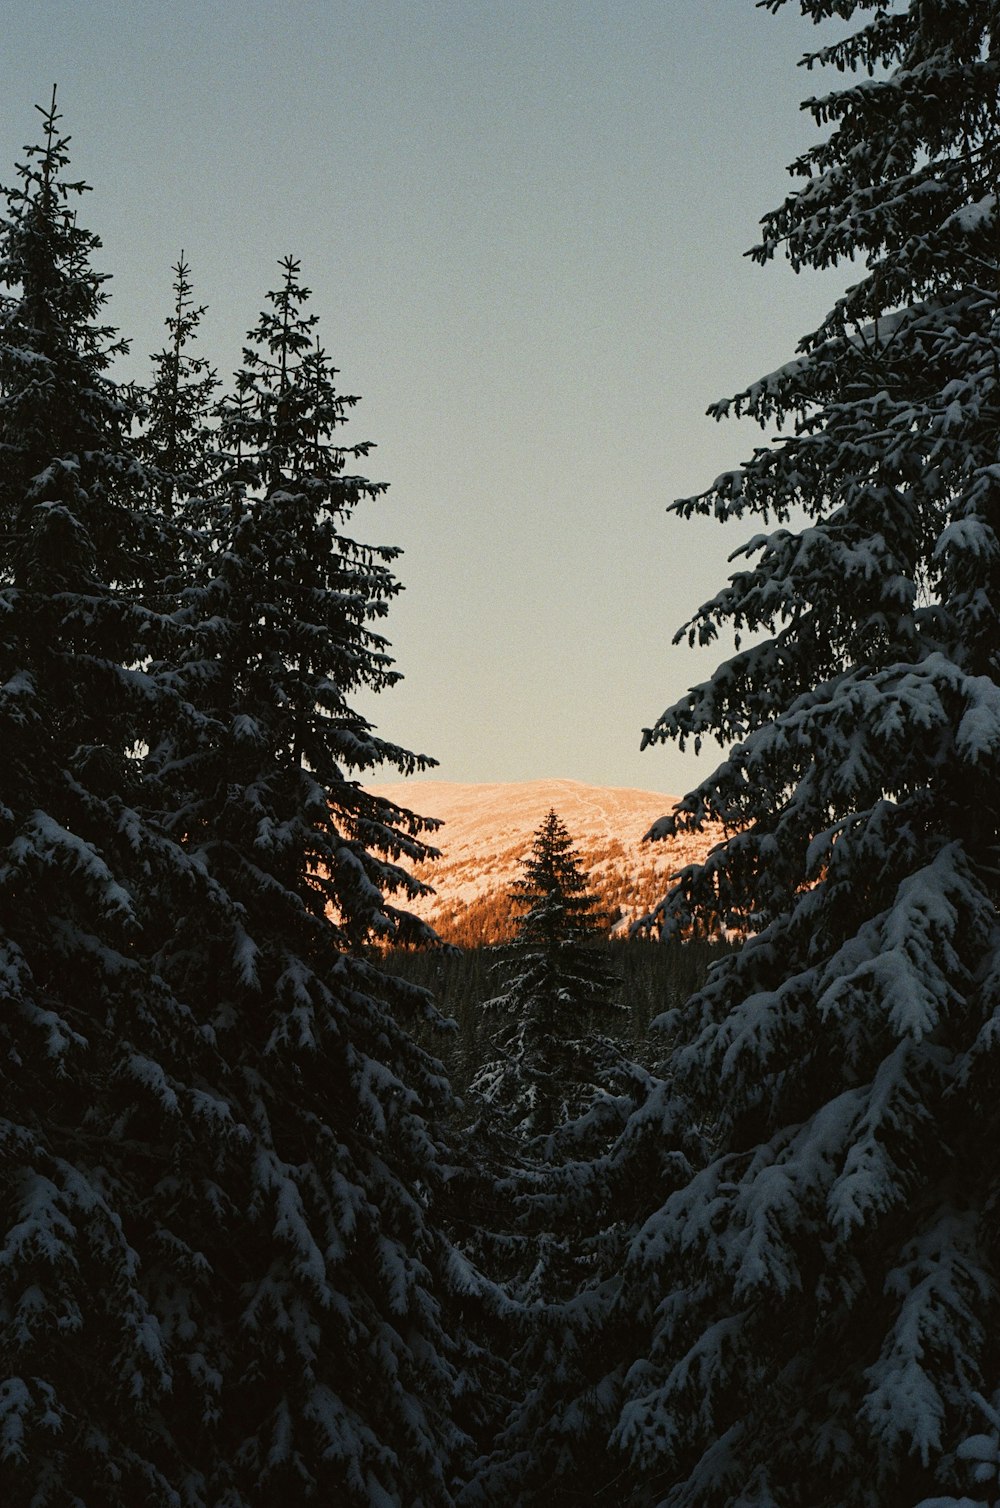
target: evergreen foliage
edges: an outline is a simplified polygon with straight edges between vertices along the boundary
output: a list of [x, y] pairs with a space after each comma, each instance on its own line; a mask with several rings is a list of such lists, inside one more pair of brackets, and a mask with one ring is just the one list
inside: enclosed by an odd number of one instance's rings
[[[192, 700], [209, 723], [195, 750], [159, 750], [156, 767], [173, 772], [175, 826], [210, 843], [213, 866], [234, 893], [268, 891], [265, 874], [309, 914], [331, 924], [342, 947], [377, 940], [430, 940], [428, 931], [386, 900], [387, 891], [415, 895], [422, 889], [391, 857], [419, 861], [433, 853], [417, 836], [429, 824], [363, 791], [357, 778], [386, 763], [407, 775], [434, 764], [378, 737], [348, 699], [362, 687], [380, 691], [398, 680], [384, 637], [373, 628], [400, 588], [389, 567], [398, 550], [359, 544], [342, 528], [363, 498], [375, 498], [384, 488], [344, 469], [371, 449], [367, 442], [344, 447], [334, 441], [356, 399], [338, 393], [333, 366], [314, 340], [315, 318], [302, 310], [310, 292], [298, 282], [298, 263], [285, 259], [283, 281], [250, 334], [233, 395], [219, 406], [217, 486], [202, 508], [205, 570], [184, 595], [183, 614], [193, 642], [180, 667]], [[276, 927], [266, 893], [255, 900], [269, 929]]]
[[[605, 1014], [600, 1023], [602, 1033], [611, 1038], [623, 1057], [651, 1068], [662, 1067], [670, 1042], [660, 1030], [650, 1030], [652, 1021], [702, 987], [709, 964], [728, 950], [727, 945], [702, 940], [659, 942], [637, 936], [631, 939], [600, 940], [592, 944], [606, 956], [609, 977], [620, 981], [618, 991], [623, 1009]], [[443, 1040], [433, 1027], [417, 1032], [421, 1041], [439, 1051], [457, 1094], [465, 1096], [474, 1077], [491, 1057], [490, 1037], [494, 1024], [483, 1007], [496, 991], [494, 973], [501, 950], [491, 948], [438, 948], [430, 949], [390, 949], [384, 956], [384, 968], [432, 991], [444, 1016], [454, 1018], [458, 1029]]]
[[383, 489], [357, 472], [371, 446], [339, 442], [355, 400], [340, 393], [293, 258], [252, 331], [229, 397], [191, 347], [202, 315], [180, 257], [168, 341], [145, 393], [116, 385], [96, 236], [81, 227], [54, 95], [0, 221], [0, 1207], [0, 1497], [15, 1508], [143, 1502], [180, 1508], [264, 1508], [280, 1499], [361, 1508], [611, 1503], [660, 1508], [986, 1508], [1000, 1485], [999, 1184], [989, 1155], [1000, 1116], [1000, 13], [994, 0], [798, 0], [804, 16], [854, 25], [805, 61], [854, 76], [808, 106], [827, 135], [792, 166], [801, 183], [765, 222], [757, 260], [785, 253], [796, 270], [855, 258], [865, 270], [789, 364], [716, 407], [784, 432], [677, 512], [763, 520], [729, 582], [680, 633], [707, 643], [732, 624], [737, 652], [647, 731], [647, 742], [721, 737], [730, 755], [657, 829], [664, 834], [724, 823], [730, 838], [684, 873], [657, 913], [675, 939], [726, 925], [748, 938], [660, 1020], [669, 1063], [632, 1062], [590, 882], [562, 822], [550, 811], [514, 890], [517, 935], [488, 1011], [505, 1019], [485, 1065], [479, 1027], [461, 1023], [457, 1051], [475, 1109], [472, 1132], [429, 1045], [444, 1025], [426, 990], [386, 965], [385, 949], [435, 940], [408, 912], [431, 825], [361, 785], [382, 764], [408, 775], [433, 763], [381, 738], [352, 702], [398, 679], [380, 625], [397, 591], [394, 549], [358, 543], [353, 520]]
[[199, 1287], [198, 1260], [176, 1211], [172, 1185], [184, 1167], [205, 1163], [201, 1129], [216, 1113], [217, 1052], [157, 968], [154, 939], [161, 909], [202, 889], [182, 854], [143, 814], [141, 762], [134, 753], [175, 710], [158, 678], [136, 668], [165, 625], [141, 603], [151, 562], [161, 558], [163, 531], [144, 506], [149, 485], [126, 442], [131, 416], [108, 373], [121, 347], [99, 319], [106, 294], [90, 259], [101, 243], [77, 221], [75, 204], [84, 186], [67, 180], [68, 153], [53, 95], [39, 145], [28, 148], [0, 228], [0, 605], [0, 1033], [0, 1204], [8, 1217], [0, 1250], [0, 1457], [4, 1502], [12, 1505], [151, 1500], [167, 1502], [186, 1472], [184, 1442], [165, 1428], [161, 1411], [184, 1373], [206, 1408], [213, 1387], [195, 1379], [196, 1352], [154, 1293], [157, 1260], [169, 1251], [178, 1291]]
[[538, 828], [520, 878], [512, 886], [511, 899], [519, 911], [516, 942], [509, 962], [499, 965], [505, 977], [503, 992], [486, 1002], [485, 1010], [504, 1014], [509, 1019], [493, 1040], [499, 1055], [480, 1070], [472, 1089], [521, 1140], [548, 1135], [587, 1106], [593, 1095], [595, 1074], [600, 1077], [598, 1061], [610, 1046], [593, 1033], [595, 1015], [618, 1013], [606, 952], [594, 946], [601, 932], [602, 916], [565, 826], [552, 810]]
[[[142, 1502], [198, 1508], [260, 1508], [279, 1499], [448, 1508], [488, 1374], [463, 1326], [490, 1291], [441, 1232], [440, 1214], [456, 1165], [440, 1125], [451, 1101], [438, 1063], [412, 1041], [403, 1020], [435, 1017], [426, 995], [361, 957], [362, 942], [426, 935], [390, 897], [414, 891], [397, 860], [426, 856], [420, 818], [367, 796], [353, 777], [385, 761], [406, 772], [429, 762], [381, 740], [348, 703], [352, 691], [395, 679], [384, 639], [373, 628], [397, 588], [387, 565], [396, 552], [353, 543], [340, 528], [360, 498], [379, 490], [345, 469], [367, 447], [341, 448], [330, 439], [347, 410], [305, 316], [294, 262], [253, 336], [234, 399], [220, 414], [225, 490], [191, 465], [181, 409], [161, 411], [167, 439], [146, 436], [147, 471], [126, 446], [133, 413], [107, 371], [117, 345], [98, 319], [104, 292], [88, 261], [99, 242], [77, 224], [54, 101], [0, 226], [0, 794], [0, 989], [3, 997], [0, 1198], [8, 1215], [0, 1252], [0, 1483], [11, 1508]], [[194, 481], [204, 490], [187, 519], [197, 567], [180, 600], [159, 578], [173, 530], [153, 504], [182, 509]], [[174, 353], [179, 361], [191, 315], [179, 286]]]
[[[509, 882], [501, 877], [520, 859], [520, 846], [514, 833], [506, 834], [492, 857], [492, 870], [479, 892], [468, 897], [462, 893], [461, 876], [462, 861], [455, 852], [455, 831], [449, 830], [451, 853], [441, 866], [440, 860], [418, 867], [414, 873], [434, 889], [433, 907], [425, 914], [442, 941], [463, 950], [480, 950], [514, 942], [519, 912], [511, 903]], [[582, 839], [575, 834], [574, 845], [603, 915], [604, 936], [622, 941], [654, 911], [662, 897], [665, 885], [685, 857], [672, 855], [652, 844], [644, 845], [639, 854], [616, 837], [593, 833]], [[716, 834], [711, 833], [698, 840], [698, 846], [707, 851]], [[719, 940], [719, 928], [704, 941]]]
[[624, 1032], [628, 1014], [613, 1000], [609, 953], [626, 954], [630, 946], [602, 944], [599, 907], [561, 820], [551, 811], [538, 831], [513, 896], [522, 909], [507, 990], [486, 1006], [507, 1011], [514, 1018], [496, 1040], [504, 1055], [486, 1064], [473, 1083], [472, 1095], [490, 1095], [496, 1113], [477, 1128], [490, 1138], [480, 1158], [490, 1176], [479, 1214], [484, 1229], [470, 1247], [487, 1270], [500, 1274], [518, 1304], [510, 1350], [521, 1386], [461, 1500], [467, 1505], [582, 1503], [611, 1486], [623, 1463], [607, 1449], [630, 1353], [627, 1333], [616, 1322], [616, 1299], [625, 1252], [646, 1207], [649, 1186], [663, 1188], [691, 1170], [691, 1146], [698, 1146], [682, 1107], [655, 1073], [626, 1057], [605, 1027]]
[[568, 1138], [550, 1145], [551, 1164], [516, 1170], [496, 1180], [496, 1205], [507, 1208], [508, 1241], [493, 1258], [524, 1270], [526, 1254], [535, 1252], [535, 1264], [518, 1288], [530, 1301], [512, 1315], [510, 1347], [519, 1383], [505, 1419], [491, 1438], [460, 1499], [463, 1508], [545, 1508], [549, 1503], [569, 1508], [585, 1503], [641, 1504], [652, 1501], [615, 1428], [631, 1391], [631, 1370], [637, 1350], [658, 1317], [663, 1297], [654, 1283], [622, 1292], [631, 1247], [648, 1211], [651, 1189], [665, 1195], [685, 1185], [704, 1160], [704, 1143], [687, 1104], [666, 1081], [635, 1064], [623, 1063], [615, 1094], [600, 1099], [596, 1115], [573, 1125], [578, 1145]]
[[359, 501], [383, 490], [345, 468], [370, 448], [335, 443], [349, 407], [307, 314], [296, 261], [285, 259], [282, 282], [250, 335], [233, 397], [220, 405], [220, 485], [202, 510], [208, 529], [204, 572], [184, 594], [183, 614], [192, 636], [177, 673], [202, 721], [195, 741], [162, 742], [151, 759], [162, 789], [170, 793], [171, 829], [230, 903], [208, 939], [177, 933], [169, 947], [169, 965], [189, 994], [212, 1002], [210, 1029], [230, 1068], [230, 1092], [243, 1139], [230, 1150], [231, 1203], [221, 1227], [218, 1367], [225, 1380], [209, 1455], [233, 1504], [268, 1502], [285, 1493], [341, 1502], [447, 1504], [465, 1437], [454, 1416], [477, 1413], [459, 1309], [475, 1304], [479, 1281], [427, 1215], [455, 1171], [440, 1128], [450, 1100], [440, 1065], [415, 1043], [403, 1022], [437, 1018], [425, 993], [389, 977], [360, 953], [375, 940], [430, 940], [430, 933], [387, 897], [419, 888], [396, 861], [427, 856], [420, 819], [366, 793], [354, 777], [386, 762], [407, 773], [431, 763], [379, 738], [348, 699], [361, 686], [379, 689], [396, 679], [383, 637], [371, 627], [398, 588], [388, 566], [396, 551], [357, 544], [342, 529]]
[[144, 408], [144, 425], [136, 449], [147, 466], [158, 477], [157, 500], [161, 512], [168, 516], [187, 499], [207, 493], [214, 478], [217, 450], [212, 422], [219, 379], [209, 363], [191, 350], [207, 307], [194, 305], [190, 270], [182, 252], [174, 268], [174, 309], [165, 322], [169, 337], [168, 344], [152, 357], [154, 372], [151, 386], [136, 393]]
[[854, 21], [852, 34], [812, 54], [808, 65], [868, 72], [808, 106], [829, 134], [792, 166], [802, 183], [764, 223], [760, 262], [783, 250], [797, 269], [856, 257], [867, 268], [789, 364], [716, 408], [795, 428], [677, 511], [778, 521], [746, 545], [747, 563], [687, 627], [691, 637], [709, 643], [724, 622], [752, 641], [662, 717], [646, 737], [735, 741], [727, 760], [661, 826], [664, 833], [719, 819], [736, 834], [667, 898], [662, 914], [677, 927], [713, 911], [754, 934], [667, 1023], [682, 1041], [674, 1072], [712, 1136], [708, 1161], [651, 1216], [631, 1251], [621, 1301], [622, 1323], [644, 1323], [612, 1449], [628, 1452], [634, 1504], [839, 1508], [982, 1500], [996, 1418], [999, 1187], [988, 1148], [997, 1134], [998, 842], [1000, 751], [1000, 221], [1000, 36], [997, 6], [984, 0], [914, 0], [894, 5], [800, 0], [804, 15]]

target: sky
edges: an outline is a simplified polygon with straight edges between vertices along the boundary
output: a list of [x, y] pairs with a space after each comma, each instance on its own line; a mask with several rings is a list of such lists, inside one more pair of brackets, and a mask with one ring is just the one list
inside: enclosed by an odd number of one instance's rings
[[785, 362], [849, 279], [747, 260], [760, 217], [791, 189], [786, 167], [817, 134], [799, 101], [825, 84], [795, 65], [818, 34], [791, 3], [772, 16], [745, 0], [88, 0], [7, 0], [0, 74], [0, 182], [9, 183], [55, 81], [75, 175], [92, 185], [80, 218], [103, 239], [96, 265], [112, 275], [110, 317], [132, 344], [125, 374], [144, 380], [170, 308], [171, 267], [183, 249], [205, 314], [199, 349], [228, 380], [285, 254], [297, 256], [344, 390], [362, 398], [343, 439], [375, 441], [365, 472], [390, 490], [356, 515], [356, 537], [401, 546], [401, 592], [386, 623], [402, 682], [357, 704], [387, 739], [438, 759], [437, 777], [458, 782], [566, 778], [680, 794], [709, 773], [714, 756], [658, 745], [640, 753], [642, 729], [712, 670], [718, 656], [671, 643], [690, 613], [726, 581], [728, 554], [759, 527], [673, 517], [670, 501], [702, 490], [765, 439], [755, 427], [707, 419], [705, 408]]

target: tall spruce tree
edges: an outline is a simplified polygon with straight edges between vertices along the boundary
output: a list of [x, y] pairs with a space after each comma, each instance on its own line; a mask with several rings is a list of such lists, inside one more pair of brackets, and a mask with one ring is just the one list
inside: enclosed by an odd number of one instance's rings
[[406, 870], [385, 858], [419, 860], [430, 852], [417, 836], [432, 825], [365, 792], [357, 778], [386, 763], [408, 775], [435, 762], [381, 739], [348, 699], [361, 688], [380, 691], [398, 681], [385, 638], [374, 628], [400, 589], [391, 569], [397, 548], [359, 544], [343, 530], [362, 498], [376, 498], [385, 488], [345, 469], [369, 453], [370, 442], [341, 446], [335, 439], [358, 399], [338, 392], [335, 369], [314, 339], [317, 317], [303, 312], [310, 291], [300, 285], [296, 261], [283, 260], [283, 281], [250, 335], [233, 393], [220, 404], [215, 481], [198, 507], [205, 567], [184, 594], [182, 619], [196, 633], [182, 668], [194, 703], [216, 724], [195, 750], [185, 750], [177, 771], [174, 825], [194, 842], [209, 833], [213, 866], [240, 887], [259, 884], [263, 854], [300, 905], [331, 924], [341, 946], [378, 940], [427, 940], [429, 931], [386, 898], [394, 890], [413, 897], [422, 888]]
[[[85, 185], [67, 181], [68, 139], [60, 133], [54, 93], [40, 144], [30, 147], [0, 224], [0, 948], [0, 1209], [0, 1494], [11, 1506], [175, 1500], [175, 1488], [190, 1478], [183, 1429], [173, 1430], [165, 1417], [179, 1393], [197, 1416], [213, 1405], [213, 1379], [200, 1375], [190, 1322], [192, 1297], [203, 1284], [194, 1209], [179, 1218], [173, 1189], [183, 1168], [209, 1164], [205, 1127], [225, 1117], [216, 1089], [222, 1072], [213, 1045], [155, 967], [162, 912], [179, 915], [185, 903], [206, 919], [201, 878], [178, 847], [142, 815], [143, 765], [137, 754], [177, 712], [156, 676], [138, 669], [163, 625], [143, 604], [151, 562], [161, 558], [162, 530], [145, 506], [149, 482], [127, 446], [130, 413], [108, 370], [120, 346], [99, 318], [106, 294], [90, 259], [101, 243], [77, 219], [76, 202]], [[163, 1264], [173, 1275], [169, 1294], [156, 1281]]]
[[630, 1503], [835, 1508], [992, 1501], [996, 1493], [998, 1246], [999, 1183], [990, 1150], [997, 1132], [1000, 1024], [1000, 799], [1000, 14], [993, 0], [799, 0], [806, 17], [854, 21], [853, 30], [806, 61], [864, 75], [807, 104], [828, 135], [792, 165], [802, 183], [765, 222], [758, 261], [784, 251], [796, 269], [855, 259], [866, 269], [790, 363], [715, 409], [793, 428], [677, 511], [778, 521], [746, 546], [747, 563], [689, 624], [690, 636], [709, 642], [724, 622], [752, 641], [660, 719], [646, 741], [714, 734], [734, 744], [725, 762], [660, 826], [664, 833], [720, 819], [734, 834], [665, 901], [664, 918], [678, 925], [715, 910], [751, 936], [670, 1023], [681, 1039], [675, 1073], [713, 1135], [707, 1164], [651, 1216], [631, 1252], [621, 1304], [622, 1323], [644, 1324], [613, 1446], [627, 1457]]
[[359, 502], [382, 491], [350, 468], [370, 447], [337, 443], [353, 399], [340, 394], [329, 359], [318, 346], [297, 263], [291, 258], [248, 342], [233, 396], [221, 406], [221, 489], [209, 500], [207, 568], [185, 594], [183, 611], [193, 637], [178, 674], [204, 724], [197, 740], [160, 744], [153, 761], [171, 803], [177, 840], [235, 904], [225, 928], [206, 936], [195, 926], [174, 933], [164, 965], [188, 995], [211, 1001], [211, 1034], [231, 1068], [232, 1104], [245, 1139], [227, 1164], [228, 1252], [212, 1255], [224, 1271], [212, 1324], [221, 1378], [216, 1422], [203, 1436], [212, 1490], [229, 1505], [271, 1504], [281, 1496], [341, 1504], [448, 1505], [465, 1437], [456, 1417], [476, 1415], [460, 1308], [475, 1305], [478, 1280], [442, 1234], [435, 1210], [455, 1170], [439, 1126], [450, 1101], [440, 1066], [413, 1042], [404, 1021], [433, 1013], [424, 992], [388, 976], [362, 955], [368, 943], [430, 936], [391, 896], [417, 887], [397, 859], [427, 857], [420, 818], [366, 793], [357, 779], [385, 762], [406, 773], [432, 762], [380, 739], [349, 700], [360, 687], [381, 688], [396, 679], [383, 637], [373, 627], [398, 589], [389, 566], [397, 551], [355, 543], [344, 528]]

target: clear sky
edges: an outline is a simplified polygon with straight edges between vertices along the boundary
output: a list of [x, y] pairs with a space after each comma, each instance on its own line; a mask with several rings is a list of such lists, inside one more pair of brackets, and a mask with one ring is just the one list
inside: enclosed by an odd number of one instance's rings
[[759, 431], [703, 417], [707, 405], [791, 358], [798, 337], [816, 325], [843, 282], [748, 262], [759, 219], [790, 187], [784, 168], [815, 136], [798, 101], [822, 85], [794, 65], [818, 35], [789, 4], [774, 18], [747, 0], [6, 0], [3, 34], [0, 177], [8, 183], [22, 144], [36, 137], [34, 107], [57, 81], [75, 172], [94, 186], [81, 215], [105, 242], [99, 265], [113, 274], [111, 318], [132, 341], [131, 373], [144, 377], [170, 304], [171, 265], [183, 247], [207, 315], [201, 349], [228, 378], [284, 254], [298, 256], [345, 390], [363, 397], [345, 438], [375, 440], [367, 474], [391, 484], [387, 498], [358, 515], [358, 536], [405, 547], [398, 572], [406, 588], [387, 622], [403, 683], [363, 706], [387, 738], [438, 757], [440, 778], [463, 781], [564, 777], [680, 793], [707, 767], [672, 749], [639, 750], [641, 730], [713, 664], [670, 639], [685, 617], [726, 578], [726, 556], [747, 532], [667, 516], [671, 498], [700, 490], [759, 443]]

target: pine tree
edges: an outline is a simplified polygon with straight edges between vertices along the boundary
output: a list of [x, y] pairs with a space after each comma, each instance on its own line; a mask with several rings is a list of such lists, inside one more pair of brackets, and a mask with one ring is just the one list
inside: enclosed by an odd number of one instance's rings
[[747, 562], [686, 630], [706, 643], [724, 622], [752, 641], [661, 718], [647, 739], [719, 737], [734, 744], [726, 760], [661, 826], [664, 832], [722, 820], [733, 836], [667, 898], [662, 914], [677, 927], [716, 910], [750, 938], [669, 1023], [682, 1041], [674, 1071], [713, 1136], [707, 1163], [651, 1217], [630, 1254], [621, 1303], [622, 1323], [644, 1323], [613, 1448], [628, 1454], [635, 1504], [847, 1508], [976, 1500], [997, 1458], [983, 1432], [996, 1426], [999, 1182], [988, 1152], [997, 1134], [1000, 756], [1000, 222], [1000, 21], [988, 0], [911, 0], [896, 5], [800, 0], [806, 17], [854, 20], [854, 30], [806, 60], [868, 75], [808, 104], [829, 134], [792, 166], [802, 183], [765, 222], [758, 261], [784, 250], [796, 270], [855, 258], [866, 270], [789, 364], [715, 409], [793, 428], [678, 511], [778, 521], [744, 548]]
[[[178, 1221], [173, 1190], [179, 1169], [207, 1163], [204, 1128], [224, 1115], [214, 1087], [222, 1073], [212, 1044], [155, 967], [156, 938], [163, 910], [179, 915], [185, 903], [205, 919], [204, 886], [179, 849], [143, 817], [143, 763], [137, 752], [176, 711], [155, 676], [137, 669], [163, 625], [142, 603], [164, 536], [145, 506], [149, 482], [127, 445], [131, 414], [108, 370], [121, 345], [100, 321], [104, 279], [90, 264], [100, 241], [78, 223], [75, 206], [84, 185], [67, 181], [68, 149], [52, 94], [40, 144], [29, 148], [0, 226], [0, 703], [0, 1085], [0, 1204], [6, 1217], [0, 1260], [0, 1476], [5, 1505], [173, 1500], [173, 1486], [189, 1479], [184, 1441], [163, 1424], [167, 1400], [181, 1393], [199, 1414], [211, 1407], [212, 1380], [198, 1377], [187, 1325], [202, 1280], [194, 1209]], [[157, 1268], [165, 1259], [173, 1275], [170, 1294], [157, 1293]]]
[[220, 409], [220, 491], [210, 499], [208, 569], [186, 592], [183, 611], [193, 639], [178, 673], [204, 723], [196, 742], [161, 743], [152, 760], [174, 811], [173, 828], [188, 853], [234, 903], [225, 928], [205, 937], [195, 925], [174, 933], [165, 967], [189, 996], [210, 1000], [212, 1036], [231, 1068], [232, 1111], [246, 1138], [226, 1164], [228, 1253], [209, 1332], [222, 1376], [216, 1424], [201, 1436], [212, 1490], [235, 1508], [291, 1498], [345, 1504], [447, 1505], [465, 1437], [456, 1416], [473, 1423], [477, 1412], [461, 1309], [474, 1310], [484, 1286], [442, 1234], [437, 1213], [456, 1169], [441, 1128], [451, 1101], [438, 1063], [414, 1043], [404, 1023], [435, 1015], [424, 992], [386, 974], [364, 956], [370, 943], [430, 936], [391, 896], [418, 888], [397, 860], [429, 857], [419, 818], [365, 792], [357, 778], [385, 762], [406, 773], [432, 763], [379, 738], [348, 700], [359, 687], [383, 688], [397, 678], [376, 622], [398, 589], [389, 567], [397, 551], [358, 544], [343, 531], [358, 503], [382, 490], [348, 468], [370, 448], [336, 443], [353, 401], [336, 390], [334, 369], [318, 344], [296, 261], [283, 261], [283, 279], [249, 338], [234, 395]]

